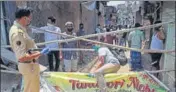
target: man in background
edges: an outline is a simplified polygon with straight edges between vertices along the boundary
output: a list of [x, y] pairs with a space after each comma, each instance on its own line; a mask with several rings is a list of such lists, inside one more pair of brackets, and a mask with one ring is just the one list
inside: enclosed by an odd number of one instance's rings
[[[151, 50], [164, 50], [164, 43], [165, 37], [164, 30], [163, 26], [158, 26], [160, 27], [155, 27], [154, 33], [153, 33], [150, 47]], [[152, 69], [153, 67], [157, 70], [160, 70], [160, 62], [159, 62], [162, 55], [162, 53], [151, 53], [152, 63], [152, 67], [153, 65]], [[162, 23], [162, 21], [156, 21], [154, 24]], [[157, 72], [156, 77], [159, 77]]]
[[[112, 34], [107, 34], [106, 36], [105, 34], [104, 41], [105, 42], [111, 44], [113, 44], [113, 42], [116, 38], [116, 35]], [[110, 32], [110, 28], [106, 28], [106, 31], [109, 32]]]
[[[142, 45], [144, 42], [144, 35], [142, 31], [140, 30], [137, 30], [130, 32], [128, 39], [129, 47], [139, 49], [143, 49], [142, 46]], [[130, 52], [131, 62], [131, 71], [137, 71], [142, 70], [143, 67], [141, 63], [141, 52], [133, 51]], [[135, 27], [141, 27], [141, 26], [138, 22], [137, 24], [136, 22]]]
[[[51, 51], [48, 55], [49, 70], [52, 71], [58, 71], [59, 65], [60, 64], [59, 51]], [[56, 20], [53, 16], [49, 16], [48, 19], [48, 21], [47, 26], [41, 27], [41, 29], [48, 31], [52, 31], [57, 33], [61, 33], [61, 31], [59, 27], [56, 27]], [[45, 41], [59, 40], [60, 39], [60, 35], [47, 32], [45, 32]], [[51, 44], [46, 44], [46, 46], [51, 48], [58, 49], [59, 47], [58, 43], [49, 43]], [[55, 62], [56, 60], [55, 67], [54, 69], [53, 65], [53, 61], [54, 63], [53, 55], [55, 58]]]
[[[84, 24], [82, 23], [79, 24], [79, 29], [77, 33], [77, 36], [84, 36], [86, 34], [84, 28]], [[83, 60], [83, 51], [80, 51], [79, 54], [79, 60], [78, 64], [82, 65], [80, 64], [85, 63]], [[81, 40], [79, 40], [78, 43], [78, 48], [85, 48], [86, 44], [86, 42]]]
[[[96, 35], [98, 33], [101, 33], [101, 28], [100, 24], [97, 24], [97, 27], [95, 31]], [[98, 36], [98, 41], [100, 41], [101, 37], [102, 36]]]
[[[77, 57], [78, 59], [77, 52], [75, 51], [63, 51], [60, 53], [64, 53], [61, 55], [63, 55], [64, 67], [65, 71], [68, 72], [76, 72], [77, 70], [77, 61], [78, 63]], [[66, 27], [64, 34], [73, 36], [77, 36], [75, 32], [74, 31], [73, 23], [69, 21], [65, 23], [65, 29]], [[70, 42], [62, 43], [60, 44], [60, 48], [77, 48], [78, 46], [78, 42], [76, 41], [72, 41]], [[64, 36], [60, 37], [63, 39], [68, 39], [73, 37]]]

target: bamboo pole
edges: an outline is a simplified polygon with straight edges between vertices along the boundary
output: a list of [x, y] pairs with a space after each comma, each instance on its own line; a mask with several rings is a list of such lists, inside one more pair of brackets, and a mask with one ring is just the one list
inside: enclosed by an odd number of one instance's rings
[[[53, 32], [54, 31], [43, 30], [43, 31], [55, 34], [60, 35], [71, 37], [74, 37], [75, 39], [78, 38], [81, 40], [82, 40], [94, 43], [103, 45], [111, 47], [119, 48], [123, 49], [136, 51], [140, 52], [149, 53], [168, 53], [175, 52], [175, 50], [157, 50], [143, 49], [130, 48], [122, 46], [115, 45], [101, 42], [87, 39], [74, 36], [61, 33]], [[65, 40], [67, 40], [66, 38]]]

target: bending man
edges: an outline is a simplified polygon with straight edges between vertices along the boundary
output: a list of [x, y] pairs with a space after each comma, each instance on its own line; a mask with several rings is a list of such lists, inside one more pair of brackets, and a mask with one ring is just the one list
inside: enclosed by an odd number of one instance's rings
[[93, 48], [97, 53], [98, 51], [98, 60], [96, 66], [97, 64], [97, 66], [91, 69], [90, 73], [97, 73], [99, 72], [103, 74], [112, 73], [116, 73], [120, 68], [120, 64], [119, 60], [115, 57], [107, 47], [93, 46]]
[[93, 76], [95, 73], [95, 76], [97, 79], [98, 84], [101, 91], [102, 92], [107, 92], [106, 83], [104, 79], [104, 78], [103, 74], [112, 73], [116, 73], [120, 68], [120, 63], [118, 59], [116, 58], [115, 57], [107, 47], [105, 47], [93, 46], [93, 48], [97, 53], [98, 51], [98, 60], [94, 67], [91, 69], [90, 73], [93, 73]]

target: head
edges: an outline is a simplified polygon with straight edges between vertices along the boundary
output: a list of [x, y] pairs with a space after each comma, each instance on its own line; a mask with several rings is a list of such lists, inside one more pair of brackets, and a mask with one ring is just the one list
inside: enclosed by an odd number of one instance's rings
[[26, 27], [26, 26], [30, 25], [32, 18], [32, 9], [28, 8], [23, 9], [25, 8], [22, 8], [18, 9], [15, 13], [15, 17], [18, 22], [22, 25]]
[[135, 23], [135, 27], [141, 27], [140, 23]]
[[80, 23], [79, 25], [80, 29], [83, 29], [84, 27], [83, 23]]
[[56, 23], [56, 19], [52, 16], [49, 16], [48, 19], [48, 23], [51, 24], [55, 24]]
[[110, 32], [110, 28], [108, 26], [106, 29], [106, 32]]
[[98, 51], [100, 47], [100, 45], [96, 44], [92, 46], [92, 50], [93, 49], [96, 51], [94, 52], [98, 52]]
[[112, 14], [110, 14], [110, 18], [112, 18]]
[[72, 32], [74, 28], [73, 25], [73, 23], [69, 21], [70, 22], [66, 22], [65, 25], [66, 29], [68, 32]]
[[106, 25], [104, 25], [103, 28], [106, 28]]
[[100, 24], [97, 24], [97, 27], [100, 28], [101, 27]]
[[[163, 30], [164, 30], [163, 26], [157, 26], [159, 27], [155, 27], [155, 31], [157, 32]], [[162, 21], [156, 21], [154, 24], [162, 23]]]

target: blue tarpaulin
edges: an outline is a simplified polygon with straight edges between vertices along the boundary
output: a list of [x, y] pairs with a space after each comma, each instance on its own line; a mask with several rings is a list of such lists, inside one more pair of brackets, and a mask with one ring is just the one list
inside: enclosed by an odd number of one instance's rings
[[91, 10], [91, 11], [95, 9], [96, 9], [96, 1], [90, 1], [88, 2], [82, 3], [83, 6], [89, 10]]

